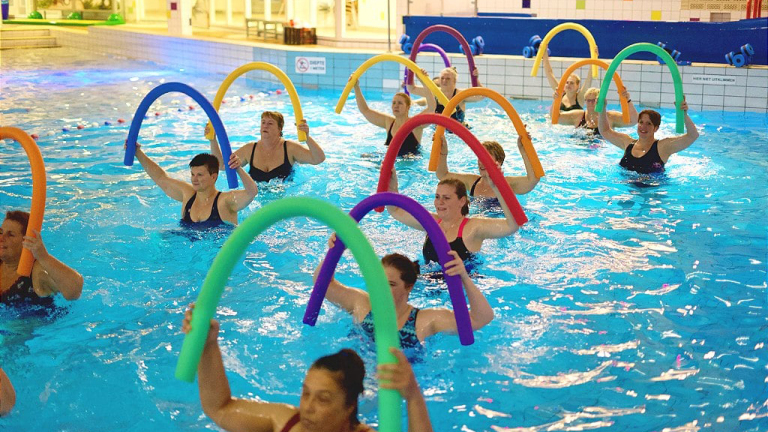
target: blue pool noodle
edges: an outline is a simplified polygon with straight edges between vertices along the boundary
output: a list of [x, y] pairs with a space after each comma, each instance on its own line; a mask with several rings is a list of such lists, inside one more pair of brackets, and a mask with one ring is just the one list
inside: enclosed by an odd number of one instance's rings
[[225, 166], [229, 189], [238, 188], [237, 172], [227, 165], [232, 153], [231, 146], [223, 124], [217, 112], [209, 101], [199, 92], [187, 84], [176, 82], [168, 82], [160, 85], [151, 90], [144, 98], [138, 107], [131, 123], [126, 143], [126, 149], [124, 160], [125, 166], [132, 166], [134, 161], [138, 134], [145, 116], [152, 103], [165, 93], [174, 92], [184, 93], [194, 99], [203, 109], [209, 118], [219, 142]]

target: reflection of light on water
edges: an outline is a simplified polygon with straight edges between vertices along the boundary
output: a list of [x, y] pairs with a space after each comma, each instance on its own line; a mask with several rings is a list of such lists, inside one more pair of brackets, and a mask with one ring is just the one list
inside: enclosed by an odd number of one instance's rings
[[660, 381], [679, 380], [683, 380], [691, 376], [697, 375], [700, 371], [697, 367], [696, 369], [671, 369], [663, 373], [657, 377], [651, 378], [651, 381]]
[[559, 415], [563, 417], [560, 420], [553, 422], [535, 426], [523, 427], [503, 427], [492, 425], [491, 428], [497, 432], [531, 432], [554, 431], [580, 431], [591, 430], [613, 426], [615, 421], [609, 420], [602, 420], [584, 423], [576, 423], [581, 420], [588, 419], [618, 417], [636, 414], [644, 414], [646, 411], [645, 406], [630, 408], [620, 408], [612, 409], [600, 407], [586, 407], [580, 412], [567, 412]]
[[593, 370], [582, 372], [562, 373], [555, 376], [537, 376], [523, 372], [512, 372], [512, 376], [531, 376], [527, 378], [514, 377], [513, 382], [526, 387], [545, 388], [563, 388], [583, 384], [597, 378], [604, 370], [610, 366], [628, 368], [634, 367], [634, 363], [609, 361], [605, 361]]

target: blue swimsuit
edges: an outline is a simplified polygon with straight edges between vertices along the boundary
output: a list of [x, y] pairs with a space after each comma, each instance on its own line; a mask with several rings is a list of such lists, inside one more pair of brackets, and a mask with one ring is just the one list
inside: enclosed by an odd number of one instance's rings
[[205, 221], [193, 221], [191, 217], [191, 208], [196, 198], [197, 194], [193, 195], [186, 204], [181, 222], [185, 226], [197, 228], [207, 228], [220, 226], [225, 223], [221, 218], [218, 209], [218, 200], [221, 192], [218, 192], [215, 198], [212, 206], [210, 215]]
[[[402, 348], [409, 348], [417, 346], [421, 344], [416, 334], [416, 318], [420, 310], [417, 308], [413, 308], [405, 324], [399, 331], [400, 343]], [[360, 326], [366, 335], [373, 339], [374, 339], [374, 322], [371, 310], [366, 316], [360, 324]]]

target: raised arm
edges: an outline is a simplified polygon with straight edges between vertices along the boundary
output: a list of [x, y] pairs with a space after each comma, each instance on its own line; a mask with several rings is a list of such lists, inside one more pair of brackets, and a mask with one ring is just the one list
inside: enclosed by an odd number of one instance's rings
[[11, 382], [5, 372], [0, 367], [0, 417], [7, 415], [11, 411], [15, 404], [16, 398], [15, 390]]
[[559, 112], [558, 120], [557, 124], [570, 125], [577, 125], [581, 120], [584, 115], [584, 110], [576, 109], [568, 111], [560, 111], [560, 105], [557, 104], [559, 94], [556, 90], [553, 94], [553, 101], [550, 110], [550, 114], [551, 118], [554, 118], [554, 113]]
[[[467, 102], [478, 102], [484, 99], [486, 97], [483, 95], [476, 95], [465, 98], [462, 102], [462, 103]], [[477, 87], [483, 87], [480, 81], [479, 76], [479, 70], [475, 67], [472, 72], [472, 76], [476, 77], [477, 79]]]
[[406, 88], [409, 93], [421, 96], [425, 98], [434, 98], [434, 96], [428, 88], [424, 86], [415, 85], [415, 79], [413, 84], [407, 84]]
[[226, 192], [225, 195], [225, 202], [231, 211], [235, 213], [247, 207], [254, 199], [258, 192], [258, 186], [251, 176], [247, 174], [241, 165], [242, 161], [237, 155], [233, 153], [230, 159], [229, 166], [234, 169], [235, 169], [245, 189]]
[[[215, 134], [214, 133], [213, 138], [209, 139], [210, 145], [210, 150], [212, 155], [216, 157], [219, 161], [219, 169], [224, 171], [225, 166], [222, 153]], [[248, 145], [242, 147], [236, 151], [231, 153], [237, 155], [242, 164], [246, 163], [249, 152], [247, 151]], [[212, 130], [211, 126], [207, 125], [205, 129], [205, 136]]]
[[306, 120], [302, 120], [302, 122], [298, 125], [298, 129], [306, 134], [307, 140], [306, 139], [307, 147], [305, 147], [298, 143], [290, 141], [288, 141], [288, 152], [293, 161], [305, 164], [317, 165], [321, 163], [325, 160], [325, 155], [323, 150], [309, 134], [309, 128]]
[[613, 130], [607, 114], [606, 107], [607, 104], [604, 104], [603, 109], [599, 114], [598, 123], [598, 128], [601, 135], [604, 138], [609, 142], [623, 150], [634, 141], [629, 135], [617, 132]]
[[[393, 218], [410, 227], [423, 231], [425, 230], [420, 223], [408, 212], [396, 206], [386, 206], [387, 210]], [[398, 193], [398, 183], [396, 171], [393, 167], [388, 191]], [[436, 215], [432, 212], [432, 216], [436, 218]]]
[[699, 136], [697, 128], [688, 114], [688, 107], [687, 102], [683, 100], [681, 107], [685, 114], [684, 115], [686, 134], [680, 136], [663, 139], [659, 141], [658, 149], [662, 160], [666, 160], [670, 156], [675, 153], [679, 152], [689, 147]]
[[387, 121], [393, 121], [394, 117], [378, 111], [371, 109], [368, 105], [360, 88], [358, 80], [355, 80], [354, 87], [355, 99], [359, 110], [369, 123], [383, 128], [387, 128]]
[[82, 292], [84, 281], [82, 276], [76, 271], [48, 253], [39, 231], [33, 229], [35, 236], [24, 236], [23, 244], [33, 255], [36, 260], [32, 272], [33, 286], [38, 294], [45, 296], [60, 292], [66, 300], [75, 300], [79, 298]]
[[447, 165], [448, 146], [445, 134], [441, 138], [441, 150], [436, 171], [436, 175], [439, 180], [442, 180], [446, 178], [456, 178], [464, 183], [467, 189], [471, 189], [472, 185], [479, 176], [479, 175], [449, 172]]
[[[337, 306], [343, 309], [351, 315], [357, 323], [361, 322], [371, 309], [370, 299], [368, 293], [360, 289], [350, 287], [342, 284], [332, 277], [326, 293], [326, 299]], [[329, 239], [328, 243], [329, 249], [335, 245], [336, 239], [336, 235], [334, 232]], [[323, 263], [321, 262], [317, 267], [313, 275], [313, 281], [316, 281], [321, 267]]]
[[625, 123], [623, 120], [623, 116], [621, 112], [613, 111], [607, 111], [608, 118], [613, 128], [618, 127], [627, 127], [636, 125], [638, 120], [638, 113], [631, 99], [629, 93], [626, 89], [622, 92], [622, 96], [628, 101], [629, 121]]
[[[230, 432], [273, 432], [275, 423], [282, 423], [294, 413], [296, 409], [286, 405], [245, 400], [232, 398], [230, 388], [223, 364], [221, 352], [217, 340], [219, 329], [219, 323], [212, 319], [198, 368], [198, 384], [201, 402], [204, 413], [220, 427]], [[186, 311], [182, 327], [183, 333], [188, 333], [191, 329], [191, 322], [194, 305]]]
[[548, 53], [544, 50], [542, 58], [543, 62], [542, 61], [543, 66], [548, 82], [551, 87], [553, 91], [557, 91], [559, 83], [554, 75], [549, 59]]
[[385, 364], [378, 366], [377, 372], [379, 380], [383, 389], [393, 389], [398, 391], [405, 400], [407, 405], [408, 427], [408, 432], [432, 432], [433, 430], [426, 403], [411, 366], [406, 357], [399, 349], [393, 347], [389, 350], [397, 359], [399, 363], [393, 364]]
[[[446, 263], [445, 268], [446, 274], [451, 276], [458, 275], [461, 277], [462, 284], [466, 293], [469, 306], [469, 312], [472, 328], [474, 330], [478, 330], [485, 326], [493, 320], [494, 316], [493, 310], [485, 297], [477, 287], [469, 276], [467, 272], [464, 264], [457, 252], [452, 250], [448, 252], [453, 258], [450, 262]], [[419, 313], [424, 314], [429, 321], [429, 324], [423, 337], [428, 337], [439, 332], [458, 333], [454, 312], [447, 309], [426, 309]]]
[[478, 246], [474, 250], [478, 250], [483, 241], [487, 239], [507, 237], [517, 231], [519, 227], [505, 201], [501, 196], [495, 184], [491, 182], [491, 187], [502, 208], [505, 216], [503, 219], [497, 218], [474, 217], [470, 219], [470, 232], [469, 234], [470, 242]]
[[169, 197], [177, 201], [183, 201], [184, 197], [184, 190], [193, 188], [190, 185], [182, 181], [169, 177], [165, 171], [145, 154], [138, 143], [136, 143], [136, 151], [135, 155], [146, 172], [150, 177], [165, 193]]
[[[577, 94], [577, 101], [579, 105], [585, 107], [585, 95], [588, 89], [591, 88], [592, 76], [592, 72], [591, 67], [587, 68], [586, 76], [583, 82], [583, 84], [580, 88]], [[595, 57], [599, 59], [599, 52], [598, 47], [596, 44], [594, 48]]]
[[[435, 97], [430, 94], [426, 86], [422, 80], [423, 88], [427, 89], [429, 95], [420, 100], [424, 100], [425, 108], [421, 113], [434, 113], [436, 108], [437, 103]], [[429, 77], [425, 69], [421, 69], [422, 72], [428, 79]], [[427, 124], [420, 126], [420, 128], [425, 128]]]
[[[529, 157], [523, 145], [522, 137], [518, 135], [517, 143], [518, 149], [523, 159], [526, 171], [526, 176], [509, 176], [505, 178], [515, 194], [521, 195], [530, 192], [539, 183], [539, 178], [535, 175], [533, 167]], [[530, 139], [530, 134], [528, 134], [528, 138]]]

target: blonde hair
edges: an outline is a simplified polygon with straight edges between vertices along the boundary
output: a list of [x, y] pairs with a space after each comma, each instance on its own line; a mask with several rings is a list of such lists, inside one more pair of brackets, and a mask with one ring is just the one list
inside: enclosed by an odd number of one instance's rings
[[453, 76], [457, 81], [458, 79], [458, 73], [455, 67], [446, 67], [439, 73], [441, 74], [446, 71], [453, 75]]
[[593, 88], [589, 88], [585, 93], [583, 98], [588, 99], [592, 98], [593, 95], [595, 99], [600, 96], [599, 95], [599, 89], [592, 87]]
[[580, 85], [580, 78], [577, 74], [573, 73], [568, 77], [575, 79], [577, 86]]

